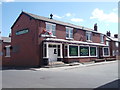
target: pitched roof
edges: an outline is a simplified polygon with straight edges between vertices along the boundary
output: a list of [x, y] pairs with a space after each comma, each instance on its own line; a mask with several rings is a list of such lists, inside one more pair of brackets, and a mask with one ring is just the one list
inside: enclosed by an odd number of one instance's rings
[[49, 22], [58, 24], [66, 26], [71, 27], [78, 29], [82, 29], [87, 31], [91, 31], [97, 33], [101, 33], [97, 31], [95, 31], [92, 29], [81, 26], [76, 25], [69, 23], [56, 20], [52, 19], [46, 17], [40, 16], [26, 12], [22, 12], [22, 13], [27, 15], [35, 19], [40, 20], [46, 21]]
[[107, 39], [105, 40], [110, 40], [120, 42], [120, 40], [118, 38], [112, 37], [107, 36]]
[[7, 42], [10, 43], [11, 41], [11, 37], [1, 37], [0, 40], [3, 40], [3, 42]]

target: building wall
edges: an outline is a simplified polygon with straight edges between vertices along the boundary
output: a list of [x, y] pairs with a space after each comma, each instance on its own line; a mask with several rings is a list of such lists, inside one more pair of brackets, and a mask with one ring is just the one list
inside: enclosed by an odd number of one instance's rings
[[[38, 39], [37, 32], [38, 28], [37, 25], [38, 25], [36, 21], [33, 19], [23, 14], [18, 18], [18, 19], [14, 26], [12, 28], [12, 39], [11, 37], [12, 42], [11, 44], [13, 48], [12, 53], [12, 58], [14, 66], [39, 66], [39, 53], [37, 52], [38, 50], [38, 46], [39, 48], [37, 40]], [[20, 30], [25, 29], [28, 28], [29, 30], [29, 32], [24, 34], [18, 35], [15, 34], [17, 30]]]

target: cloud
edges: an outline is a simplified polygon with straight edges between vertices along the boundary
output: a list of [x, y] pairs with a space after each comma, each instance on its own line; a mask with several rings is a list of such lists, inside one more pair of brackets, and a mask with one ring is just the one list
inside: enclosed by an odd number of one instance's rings
[[74, 22], [83, 22], [85, 20], [78, 18], [72, 18], [71, 21]]
[[93, 10], [92, 15], [90, 18], [91, 19], [98, 19], [98, 21], [103, 21], [108, 22], [117, 23], [118, 21], [118, 15], [116, 13], [112, 12], [108, 14], [107, 15], [104, 11], [97, 8]]
[[3, 0], [3, 2], [14, 2], [16, 0]]
[[115, 9], [111, 9], [114, 11], [118, 11], [118, 8], [113, 8]]
[[65, 16], [69, 17], [73, 15], [71, 13], [67, 13], [66, 12]]
[[64, 17], [61, 16], [57, 16], [59, 15], [54, 14], [53, 17], [61, 19], [62, 18]]

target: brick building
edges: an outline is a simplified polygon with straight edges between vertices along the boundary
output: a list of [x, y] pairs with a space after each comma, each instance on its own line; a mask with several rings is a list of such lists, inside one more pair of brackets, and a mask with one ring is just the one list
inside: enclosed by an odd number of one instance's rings
[[118, 34], [114, 34], [114, 37], [112, 37], [110, 31], [107, 31], [106, 36], [107, 36], [106, 43], [109, 47], [110, 49], [110, 56], [115, 57], [118, 59], [119, 56], [120, 58], [120, 41], [118, 39]]
[[3, 66], [1, 65], [6, 66], [12, 66], [11, 53], [11, 38], [9, 37], [1, 37], [0, 40], [0, 66]]
[[44, 17], [35, 15], [30, 13], [25, 12], [21, 12], [21, 13], [11, 28], [11, 35], [12, 33], [11, 40], [12, 51], [11, 54], [11, 61], [13, 66], [28, 66], [33, 67], [38, 66], [47, 65], [52, 62], [56, 62], [60, 61], [65, 63], [76, 62], [85, 62], [94, 60], [99, 59], [112, 57], [109, 55], [111, 54], [110, 51], [109, 45], [106, 44], [106, 35], [103, 34], [98, 32], [97, 29], [97, 24], [94, 25], [94, 29], [91, 29], [80, 26], [74, 25], [72, 24], [59, 21], [53, 19], [52, 16], [49, 18]]

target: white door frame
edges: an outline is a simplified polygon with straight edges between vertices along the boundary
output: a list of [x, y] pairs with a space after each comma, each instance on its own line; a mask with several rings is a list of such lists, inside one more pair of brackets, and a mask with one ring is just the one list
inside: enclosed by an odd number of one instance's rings
[[46, 50], [47, 54], [46, 52], [46, 57], [42, 57], [44, 58], [48, 58], [49, 60], [49, 46], [48, 48], [49, 44], [60, 45], [60, 56], [57, 57], [59, 58], [63, 58], [62, 51], [63, 53], [62, 47], [62, 43], [56, 43], [48, 42], [44, 42], [45, 45], [46, 43]]

